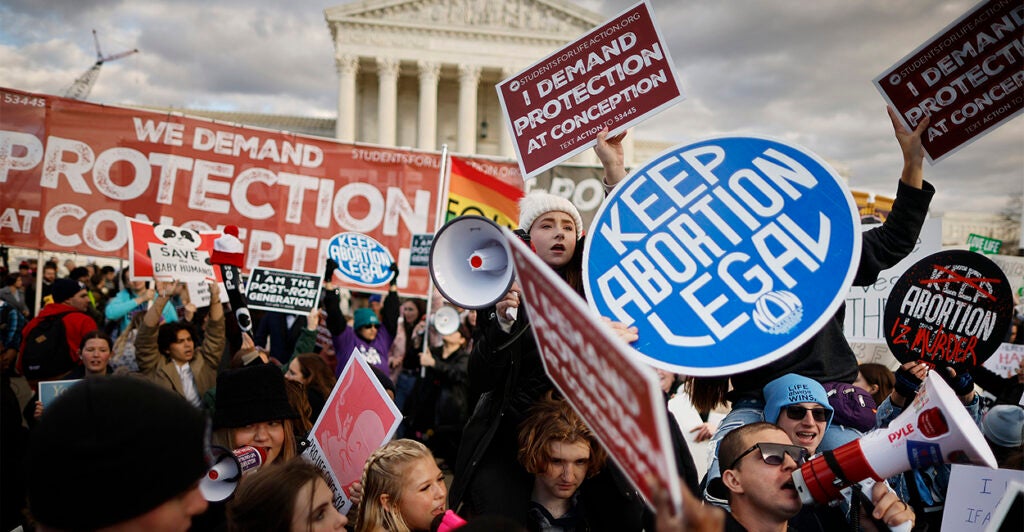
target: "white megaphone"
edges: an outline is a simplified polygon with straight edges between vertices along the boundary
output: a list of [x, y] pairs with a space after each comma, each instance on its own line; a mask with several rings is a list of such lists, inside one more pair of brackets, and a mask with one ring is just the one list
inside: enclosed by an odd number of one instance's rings
[[440, 335], [445, 336], [453, 333], [458, 330], [461, 323], [461, 317], [457, 309], [451, 306], [445, 305], [440, 308], [434, 313], [433, 320], [433, 326]]
[[243, 474], [257, 470], [266, 460], [265, 452], [261, 449], [251, 446], [239, 447], [233, 451], [217, 446], [211, 446], [212, 464], [207, 473], [200, 481], [199, 488], [205, 499], [210, 502], [220, 502], [226, 500], [232, 496]]
[[444, 298], [457, 306], [470, 309], [483, 309], [495, 304], [508, 292], [513, 282], [514, 270], [510, 248], [499, 226], [490, 220], [479, 216], [468, 215], [453, 219], [441, 228], [434, 237], [429, 254], [429, 270], [435, 286]]
[[822, 504], [838, 499], [842, 488], [869, 478], [879, 481], [906, 471], [943, 463], [970, 463], [996, 468], [996, 459], [975, 422], [950, 387], [933, 371], [928, 374], [911, 404], [886, 428], [874, 430], [863, 437], [826, 452], [802, 465], [793, 475], [795, 486], [804, 504]]

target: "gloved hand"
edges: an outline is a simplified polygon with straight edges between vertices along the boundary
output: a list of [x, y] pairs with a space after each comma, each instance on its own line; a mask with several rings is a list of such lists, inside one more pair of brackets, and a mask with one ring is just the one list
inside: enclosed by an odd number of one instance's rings
[[393, 275], [389, 282], [391, 286], [397, 286], [397, 278], [399, 274], [399, 269], [397, 263], [398, 262], [394, 262], [390, 265], [390, 269], [393, 273]]
[[974, 380], [967, 367], [962, 365], [943, 368], [940, 374], [946, 382], [953, 390], [957, 396], [961, 397], [967, 395], [974, 390]]
[[903, 364], [895, 373], [895, 392], [902, 396], [908, 401], [912, 400], [915, 397], [922, 380], [915, 375], [907, 366], [911, 364]]
[[335, 260], [331, 258], [326, 258], [326, 265], [324, 279], [325, 282], [329, 282], [333, 279], [333, 275], [334, 271], [338, 268], [338, 264]]

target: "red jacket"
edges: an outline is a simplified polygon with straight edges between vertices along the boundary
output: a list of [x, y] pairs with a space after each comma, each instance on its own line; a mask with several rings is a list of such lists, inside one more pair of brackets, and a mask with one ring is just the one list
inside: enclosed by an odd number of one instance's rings
[[22, 340], [16, 365], [17, 372], [22, 373], [22, 355], [31, 330], [43, 319], [51, 315], [68, 312], [62, 319], [65, 329], [72, 359], [77, 364], [80, 360], [79, 348], [83, 337], [90, 332], [98, 328], [96, 323], [88, 314], [68, 305], [61, 303], [50, 303], [43, 307], [37, 316], [27, 323], [22, 331]]

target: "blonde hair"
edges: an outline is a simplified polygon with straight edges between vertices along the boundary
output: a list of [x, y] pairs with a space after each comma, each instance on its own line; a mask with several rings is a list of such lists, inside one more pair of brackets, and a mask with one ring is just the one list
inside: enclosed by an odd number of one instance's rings
[[[397, 507], [400, 503], [405, 471], [412, 462], [424, 458], [434, 459], [429, 449], [419, 442], [407, 438], [393, 441], [374, 451], [367, 460], [361, 480], [364, 491], [362, 502], [357, 511], [355, 532], [369, 532], [379, 528], [392, 532], [411, 532]], [[390, 508], [386, 508], [380, 501], [383, 494], [388, 495]]]

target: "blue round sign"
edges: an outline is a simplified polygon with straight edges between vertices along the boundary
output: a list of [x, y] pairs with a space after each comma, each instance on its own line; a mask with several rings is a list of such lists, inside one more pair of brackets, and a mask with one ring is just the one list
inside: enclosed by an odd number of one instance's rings
[[360, 233], [349, 232], [335, 235], [328, 244], [328, 256], [336, 261], [338, 266], [334, 273], [354, 283], [366, 286], [377, 286], [387, 283], [391, 278], [393, 274], [390, 268], [394, 261], [388, 249], [371, 237]]
[[639, 328], [639, 340], [632, 345], [649, 364], [693, 376], [723, 376], [759, 367], [790, 352], [814, 335], [833, 315], [848, 294], [860, 255], [860, 223], [853, 197], [829, 165], [805, 149], [775, 140], [756, 137], [723, 137], [669, 149], [628, 176], [603, 203], [590, 227], [584, 261], [584, 275], [590, 306], [601, 315]]

